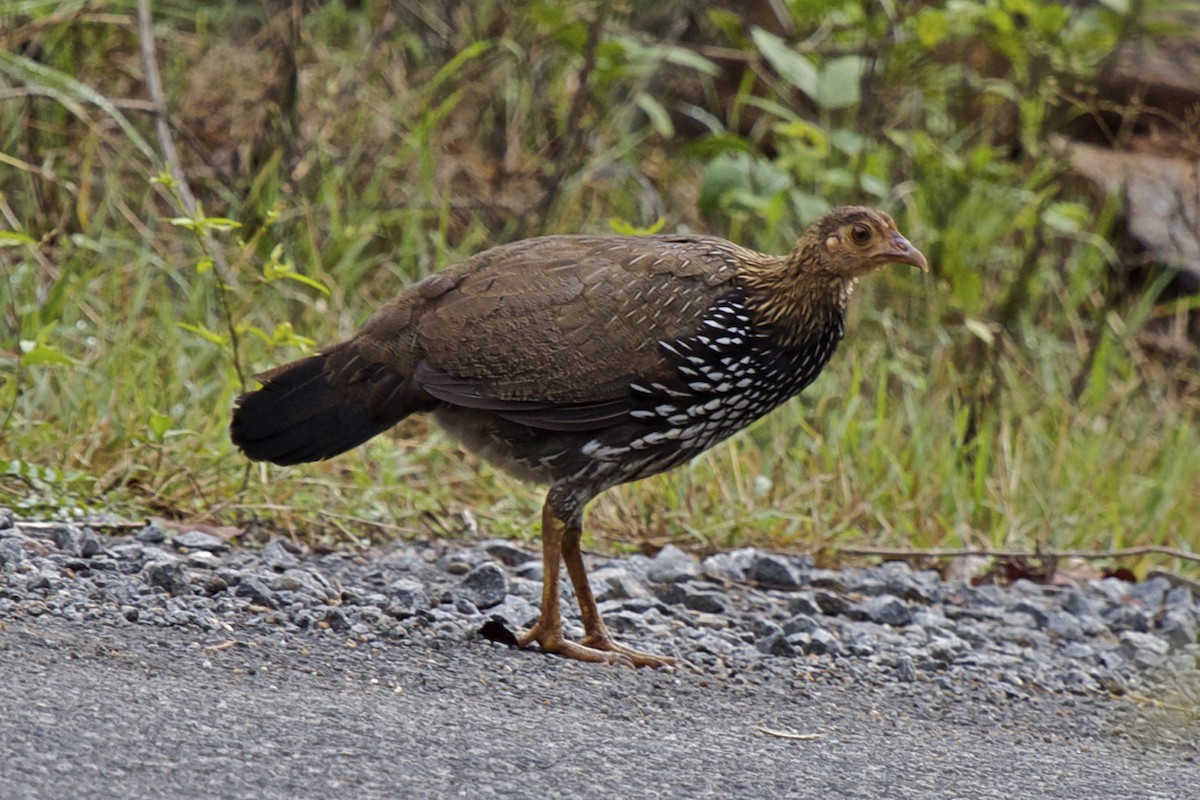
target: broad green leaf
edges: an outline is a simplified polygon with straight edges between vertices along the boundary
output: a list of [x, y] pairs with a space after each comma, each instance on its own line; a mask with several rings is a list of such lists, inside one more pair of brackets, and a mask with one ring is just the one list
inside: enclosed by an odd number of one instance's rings
[[156, 438], [162, 438], [164, 434], [172, 428], [173, 420], [168, 416], [154, 410], [150, 415], [149, 422], [149, 426], [151, 430]]
[[20, 345], [20, 363], [24, 366], [50, 365], [65, 366], [74, 366], [76, 362], [56, 348], [31, 340], [21, 340]]
[[819, 73], [810, 60], [796, 51], [780, 37], [760, 28], [755, 28], [752, 32], [752, 39], [762, 55], [785, 80], [811, 98], [815, 98], [818, 91]]
[[851, 107], [859, 103], [861, 97], [860, 90], [861, 79], [866, 67], [866, 61], [861, 56], [849, 55], [831, 60], [821, 71], [815, 101], [823, 108], [829, 110]]

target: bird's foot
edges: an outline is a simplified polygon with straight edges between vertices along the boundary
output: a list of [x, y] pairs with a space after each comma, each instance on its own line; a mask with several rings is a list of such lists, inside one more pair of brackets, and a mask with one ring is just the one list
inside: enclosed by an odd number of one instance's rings
[[640, 667], [645, 666], [654, 668], [665, 667], [674, 667], [676, 663], [675, 659], [638, 650], [616, 642], [606, 631], [587, 635], [580, 644], [589, 649], [607, 653], [617, 654], [626, 658], [635, 666]]
[[675, 664], [672, 659], [654, 655], [618, 644], [609, 637], [587, 637], [579, 643], [568, 640], [562, 635], [561, 631], [543, 630], [539, 622], [518, 638], [518, 646], [522, 649], [536, 641], [542, 651], [577, 660], [593, 663], [617, 664], [633, 667], [647, 666], [652, 667], [670, 667]]

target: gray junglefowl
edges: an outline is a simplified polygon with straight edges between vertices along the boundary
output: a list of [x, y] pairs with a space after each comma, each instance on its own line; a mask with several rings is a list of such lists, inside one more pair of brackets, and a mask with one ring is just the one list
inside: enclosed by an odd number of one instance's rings
[[[419, 282], [380, 309], [353, 338], [257, 376], [262, 388], [240, 396], [233, 413], [231, 439], [249, 458], [284, 465], [326, 459], [349, 450], [415, 413], [429, 413], [465, 447], [514, 476], [549, 486], [542, 514], [544, 574], [540, 619], [517, 643], [583, 661], [662, 666], [673, 662], [614, 642], [597, 608], [579, 549], [585, 505], [605, 489], [677, 467], [758, 419], [812, 383], [842, 339], [847, 303], [857, 279], [890, 262], [927, 269], [926, 260], [883, 212], [863, 207], [839, 207], [814, 222], [787, 256], [764, 255], [716, 237], [685, 235], [623, 236], [616, 235], [544, 236], [495, 247]], [[560, 561], [564, 563], [580, 606], [585, 635], [579, 643], [565, 639], [560, 613]]]

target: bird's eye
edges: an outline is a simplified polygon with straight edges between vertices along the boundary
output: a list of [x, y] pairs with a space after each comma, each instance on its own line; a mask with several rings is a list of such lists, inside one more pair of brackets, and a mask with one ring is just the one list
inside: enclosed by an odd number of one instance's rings
[[866, 225], [859, 223], [852, 226], [850, 233], [850, 238], [855, 244], [864, 245], [869, 242], [872, 236], [872, 230]]

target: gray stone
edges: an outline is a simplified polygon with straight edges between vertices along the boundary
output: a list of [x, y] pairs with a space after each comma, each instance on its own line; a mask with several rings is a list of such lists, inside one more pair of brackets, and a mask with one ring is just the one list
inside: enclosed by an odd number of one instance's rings
[[540, 560], [536, 560], [525, 563], [513, 568], [514, 575], [521, 578], [532, 581], [541, 582], [544, 574], [544, 566]]
[[589, 579], [597, 600], [644, 598], [650, 594], [645, 586], [628, 570], [619, 566], [608, 566], [590, 573]]
[[858, 619], [866, 619], [874, 622], [898, 627], [910, 624], [912, 620], [912, 611], [905, 602], [893, 596], [883, 596], [871, 597], [853, 607], [847, 614], [853, 618]]
[[814, 596], [812, 592], [799, 592], [788, 596], [788, 611], [793, 614], [804, 614], [810, 616], [814, 616], [822, 613], [821, 609], [814, 600]]
[[1087, 592], [1097, 595], [1110, 603], [1122, 603], [1128, 595], [1131, 584], [1114, 577], [1110, 577], [1087, 584]]
[[187, 589], [187, 583], [183, 563], [178, 560], [164, 560], [152, 561], [144, 566], [143, 573], [146, 581], [151, 587], [160, 588], [172, 595], [183, 594]]
[[812, 571], [809, 577], [809, 584], [816, 589], [824, 589], [838, 593], [844, 593], [847, 589], [846, 577], [843, 573], [835, 570], [828, 570], [823, 569]]
[[342, 609], [334, 607], [326, 610], [324, 616], [323, 622], [330, 630], [340, 633], [345, 633], [351, 629], [351, 623]]
[[781, 633], [775, 633], [760, 641], [758, 645], [760, 651], [767, 655], [788, 658], [795, 658], [799, 653], [796, 647]]
[[214, 569], [220, 565], [221, 561], [219, 557], [208, 551], [199, 550], [187, 553], [186, 560], [187, 565], [191, 567], [205, 569]]
[[769, 554], [762, 554], [754, 561], [747, 573], [748, 580], [762, 585], [779, 588], [793, 588], [801, 585], [797, 572], [787, 560], [781, 557]]
[[701, 575], [712, 580], [727, 582], [743, 582], [746, 577], [745, 569], [741, 566], [736, 558], [727, 553], [718, 553], [704, 559], [700, 566]]
[[235, 591], [235, 596], [248, 598], [253, 603], [261, 606], [274, 607], [276, 603], [275, 595], [265, 582], [259, 577], [252, 575], [247, 575], [242, 578]]
[[807, 639], [799, 644], [800, 648], [805, 655], [838, 655], [843, 652], [843, 648], [839, 640], [830, 632], [822, 628], [817, 628], [807, 633], [794, 635]]
[[924, 651], [927, 656], [933, 660], [948, 664], [953, 662], [970, 648], [967, 643], [953, 635], [945, 635], [933, 639], [925, 646]]
[[1049, 617], [1047, 610], [1038, 604], [1026, 599], [1021, 599], [1007, 606], [1006, 611], [1010, 613], [1015, 613], [1026, 614], [1030, 616], [1038, 627], [1045, 627], [1048, 621]]
[[216, 570], [216, 576], [220, 578], [229, 586], [236, 586], [247, 573], [231, 567], [221, 567]]
[[783, 632], [787, 635], [798, 633], [809, 633], [821, 627], [817, 621], [810, 616], [802, 613], [796, 615], [784, 623], [783, 628]]
[[1200, 615], [1195, 599], [1190, 588], [1182, 585], [1173, 588], [1166, 594], [1163, 605], [1167, 611], [1180, 610], [1196, 613]]
[[1078, 641], [1084, 638], [1084, 630], [1075, 616], [1065, 611], [1054, 611], [1049, 614], [1045, 627], [1048, 633], [1066, 641]]
[[438, 564], [442, 570], [452, 575], [466, 575], [475, 567], [479, 559], [470, 554], [454, 552], [438, 559]]
[[172, 540], [172, 544], [177, 548], [186, 548], [190, 550], [202, 550], [216, 553], [228, 551], [230, 547], [228, 543], [216, 536], [197, 530], [193, 530], [178, 534]]
[[339, 588], [334, 586], [321, 572], [311, 568], [287, 569], [279, 578], [273, 579], [273, 583], [277, 580], [285, 580], [294, 585], [298, 585], [299, 590], [326, 602], [332, 602], [340, 599], [346, 600]]
[[1066, 657], [1076, 660], [1086, 662], [1090, 662], [1095, 659], [1095, 650], [1089, 645], [1084, 642], [1069, 642], [1064, 648], [1063, 652]]
[[813, 600], [823, 614], [833, 616], [843, 615], [848, 614], [852, 606], [851, 602], [840, 594], [836, 594], [830, 591], [818, 590], [813, 593]]
[[290, 551], [287, 543], [280, 539], [272, 539], [259, 553], [259, 558], [263, 565], [276, 572], [283, 572], [296, 567], [299, 563], [295, 555]]
[[1064, 610], [1076, 616], [1083, 616], [1094, 615], [1097, 610], [1094, 603], [1083, 592], [1076, 590], [1068, 591], [1063, 602], [1063, 606]]
[[404, 619], [415, 615], [419, 611], [428, 608], [429, 602], [428, 597], [422, 585], [412, 580], [403, 579], [394, 582], [389, 588], [390, 600], [385, 609], [386, 613], [398, 619]]
[[1170, 645], [1164, 640], [1152, 634], [1135, 631], [1124, 631], [1119, 634], [1119, 638], [1121, 651], [1125, 658], [1142, 667], [1152, 666], [1162, 661], [1169, 653]]
[[14, 570], [22, 564], [24, 560], [24, 549], [20, 540], [15, 538], [5, 538], [0, 541], [0, 569], [10, 569]]
[[664, 583], [662, 584], [655, 584], [653, 588], [653, 595], [663, 602], [669, 605], [678, 605], [683, 603], [688, 591], [683, 584], [675, 583]]
[[537, 560], [536, 556], [516, 546], [512, 542], [505, 540], [492, 540], [484, 543], [482, 547], [489, 557], [509, 567], [514, 567], [528, 562]]
[[72, 525], [66, 524], [61, 524], [54, 527], [50, 532], [50, 537], [57, 549], [74, 556], [81, 556], [79, 540], [79, 530]]
[[1128, 597], [1141, 605], [1152, 613], [1156, 613], [1163, 606], [1166, 595], [1171, 588], [1171, 584], [1165, 577], [1156, 576], [1132, 585], [1128, 593]]
[[163, 542], [166, 538], [165, 532], [160, 528], [152, 523], [143, 528], [135, 535], [135, 539], [139, 542], [146, 544], [155, 544]]
[[1181, 648], [1198, 641], [1198, 625], [1196, 616], [1190, 611], [1181, 609], [1172, 609], [1165, 612], [1159, 624], [1159, 630], [1162, 636], [1172, 647]]
[[0, 507], [0, 531], [14, 528], [15, 518], [12, 510], [6, 507]]
[[906, 654], [899, 654], [893, 662], [898, 680], [905, 683], [911, 683], [916, 681], [917, 675], [914, 663], [912, 657]]
[[536, 606], [523, 598], [511, 594], [506, 596], [503, 602], [493, 607], [489, 612], [491, 616], [498, 617], [509, 627], [517, 631], [528, 629], [537, 621], [540, 612]]
[[773, 636], [783, 636], [783, 630], [781, 626], [770, 620], [762, 618], [754, 618], [752, 625], [752, 631], [754, 638], [761, 641], [769, 638]]
[[699, 612], [715, 614], [724, 613], [727, 609], [727, 602], [724, 594], [717, 591], [702, 590], [698, 591], [688, 591], [683, 600], [683, 605], [687, 608]]
[[1103, 618], [1111, 631], [1116, 632], [1129, 631], [1144, 632], [1149, 630], [1149, 617], [1145, 610], [1131, 605], [1118, 605], [1112, 607], [1103, 613]]
[[671, 544], [667, 544], [651, 561], [647, 571], [648, 580], [658, 583], [669, 583], [685, 581], [697, 577], [700, 572], [699, 563], [694, 557]]
[[91, 527], [85, 527], [80, 530], [79, 539], [79, 554], [86, 558], [91, 558], [101, 554], [104, 550], [103, 543], [97, 533]]
[[455, 591], [456, 595], [467, 599], [480, 609], [488, 609], [502, 602], [509, 591], [508, 579], [504, 569], [492, 562], [487, 562], [473, 569], [460, 583]]

